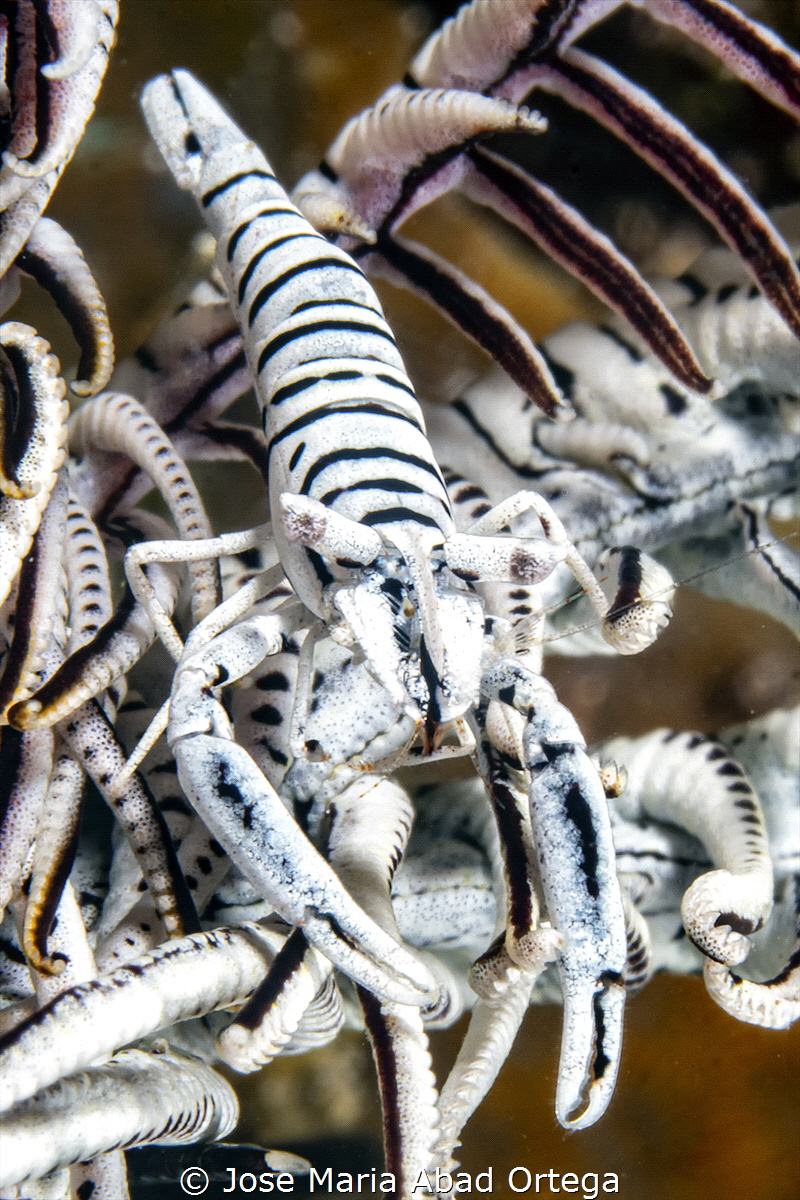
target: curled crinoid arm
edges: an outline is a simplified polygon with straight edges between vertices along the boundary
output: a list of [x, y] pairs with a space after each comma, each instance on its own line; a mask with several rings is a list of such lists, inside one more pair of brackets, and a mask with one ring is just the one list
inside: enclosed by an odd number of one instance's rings
[[96, 526], [75, 495], [70, 491], [67, 508], [64, 559], [69, 598], [69, 636], [66, 649], [67, 654], [89, 642], [112, 615], [113, 609], [108, 564], [104, 546]]
[[48, 344], [29, 327], [16, 322], [0, 325], [0, 379], [4, 400], [0, 408], [0, 440], [3, 463], [0, 472], [0, 603], [6, 598], [46, 507], [66, 452], [66, 421], [69, 410], [65, 401], [65, 385], [59, 374], [59, 365]]
[[[51, 50], [44, 27], [28, 5], [19, 5], [16, 36], [26, 39], [25, 53], [21, 55], [11, 87], [14, 92], [25, 90], [36, 97], [27, 105], [19, 106], [3, 161], [3, 170], [0, 176], [0, 206], [7, 206], [6, 189], [13, 196], [15, 190], [13, 180], [34, 181], [69, 161], [92, 112], [114, 40], [118, 9], [117, 0], [89, 0], [84, 7], [94, 14], [94, 44], [87, 55], [86, 48], [90, 19], [87, 13], [76, 19], [79, 27], [66, 60], [49, 62]], [[54, 17], [56, 37], [65, 35], [75, 19], [68, 10], [59, 12], [57, 6], [49, 5]], [[36, 73], [42, 75], [42, 86], [37, 88]]]
[[800, 749], [800, 724], [798, 709], [776, 710], [764, 717], [724, 730], [718, 739], [740, 761], [762, 801], [776, 883], [776, 906], [767, 928], [755, 941], [757, 959], [764, 937], [767, 941], [768, 957], [746, 967], [749, 979], [708, 958], [704, 964], [704, 978], [711, 997], [727, 1012], [738, 1019], [773, 1029], [787, 1028], [800, 1018], [800, 863], [800, 846], [798, 842], [798, 819], [800, 812], [797, 783], [797, 766]]
[[[773, 874], [761, 807], [745, 772], [722, 745], [703, 735], [661, 730], [630, 743], [622, 739], [606, 744], [605, 750], [626, 764], [631, 802], [635, 799], [642, 810], [659, 820], [676, 824], [698, 837], [706, 848], [716, 869], [697, 878], [683, 897], [681, 913], [688, 937], [711, 959], [727, 965], [743, 962], [751, 946], [747, 936], [759, 929], [769, 916], [773, 901]], [[696, 800], [701, 788], [702, 804]]]
[[3, 162], [0, 171], [0, 275], [5, 274], [29, 238], [81, 136], [93, 109], [115, 34], [117, 0], [87, 0], [78, 5], [18, 3], [12, 7], [5, 30], [14, 47], [14, 53], [4, 57], [5, 82], [9, 99], [9, 119], [5, 128]]
[[463, 88], [469, 91], [482, 92], [494, 85], [508, 73], [511, 64], [523, 62], [557, 43], [562, 35], [572, 27], [577, 16], [574, 5], [567, 7], [549, 2], [534, 4], [529, 0], [474, 0], [461, 8], [428, 38], [412, 61], [406, 78], [409, 86]]
[[674, 584], [670, 573], [654, 559], [634, 547], [613, 547], [602, 555], [595, 564], [594, 573], [609, 601], [609, 607], [603, 619], [602, 633], [605, 640], [622, 654], [639, 653], [653, 643], [669, 622], [672, 614], [671, 604], [674, 593]]
[[431, 1169], [438, 1122], [437, 1096], [430, 1055], [419, 1009], [381, 1000], [360, 986], [358, 992], [376, 1064], [384, 1121], [384, 1148], [386, 1169], [394, 1175], [398, 1196], [409, 1195], [421, 1172]]
[[26, 861], [35, 836], [39, 814], [47, 790], [53, 759], [53, 734], [51, 730], [40, 730], [24, 734], [7, 725], [0, 727], [0, 786], [3, 802], [0, 823], [0, 915], [4, 912], [16, 889], [22, 884]]
[[327, 984], [333, 968], [326, 958], [308, 944], [302, 929], [297, 928], [287, 939], [262, 982], [228, 1027], [217, 1036], [217, 1048], [221, 1058], [237, 1071], [250, 1072], [269, 1062], [289, 1044], [296, 1033], [306, 1011]]
[[[120, 885], [113, 897], [115, 903], [106, 902], [98, 935], [96, 957], [99, 969], [110, 972], [136, 954], [144, 954], [158, 944], [161, 936], [161, 924], [153, 897], [150, 893], [142, 894], [143, 880], [133, 855], [126, 855], [120, 862], [115, 855], [112, 869]], [[198, 911], [204, 912], [211, 898], [230, 870], [231, 864], [223, 848], [199, 818], [194, 816], [176, 854], [178, 865]]]
[[76, 380], [70, 386], [78, 396], [90, 395], [100, 391], [109, 381], [114, 363], [114, 345], [105, 304], [81, 250], [66, 231], [49, 218], [41, 218], [33, 228], [24, 248], [15, 261], [18, 268], [33, 278], [51, 294], [57, 306], [70, 326], [81, 351]]
[[[8, 717], [15, 727], [28, 730], [49, 727], [65, 719], [82, 704], [98, 695], [130, 670], [152, 644], [156, 635], [146, 608], [135, 600], [133, 593], [127, 590], [114, 612], [91, 639], [78, 646], [37, 691], [28, 698], [13, 705]], [[161, 537], [170, 527], [155, 515], [142, 511], [136, 511], [119, 518], [115, 528], [125, 540]], [[162, 611], [171, 615], [177, 597], [179, 581], [175, 569], [155, 563], [149, 567], [148, 584]]]
[[433, 1166], [450, 1172], [458, 1165], [453, 1156], [459, 1144], [459, 1139], [464, 1126], [489, 1091], [508, 1056], [529, 1004], [532, 988], [538, 973], [515, 967], [506, 956], [501, 969], [492, 971], [494, 994], [479, 997], [473, 1008], [468, 1028], [455, 1063], [442, 1087], [439, 1099], [440, 1124], [433, 1152]]
[[[112, 606], [106, 556], [96, 528], [74, 496], [63, 491], [64, 485], [57, 485], [35, 539], [36, 552], [26, 558], [20, 577], [22, 603], [18, 608], [13, 645], [17, 647], [0, 682], [0, 693], [6, 696], [4, 704], [19, 717], [23, 714], [39, 716], [30, 726], [41, 728], [49, 723], [42, 716], [43, 706], [40, 699], [31, 698], [41, 691], [42, 671], [36, 664], [48, 646], [54, 618], [53, 604], [57, 602], [62, 590], [61, 573], [63, 564], [69, 601], [69, 634], [66, 648], [68, 654], [86, 644], [111, 616]], [[44, 686], [46, 695], [59, 687], [57, 676], [63, 673], [60, 652], [50, 664], [51, 672]], [[89, 689], [72, 707], [96, 693]], [[51, 512], [56, 501], [60, 501], [58, 512]], [[57, 712], [49, 722], [53, 724], [61, 714]], [[46, 544], [38, 549], [40, 539], [46, 539]]]
[[373, 229], [389, 232], [421, 205], [429, 202], [461, 175], [460, 157], [464, 148], [478, 138], [501, 132], [542, 132], [546, 125], [539, 115], [514, 104], [463, 91], [436, 89], [410, 92], [402, 87], [393, 87], [372, 106], [348, 122], [327, 153], [322, 169], [301, 180], [293, 196], [301, 209], [303, 194], [313, 183], [320, 192], [326, 178], [340, 179], [352, 199], [354, 214]]
[[239, 1117], [238, 1102], [231, 1086], [206, 1063], [172, 1049], [166, 1042], [156, 1042], [150, 1051], [125, 1049], [100, 1067], [93, 1067], [58, 1083], [18, 1105], [5, 1116], [3, 1165], [0, 1169], [0, 1187], [42, 1177], [55, 1169], [91, 1159], [111, 1149], [164, 1141], [171, 1144], [223, 1137], [233, 1129]]
[[63, 657], [61, 650], [66, 599], [62, 565], [62, 554], [66, 523], [68, 490], [63, 471], [52, 492], [33, 540], [31, 552], [25, 558], [20, 571], [13, 636], [0, 680], [0, 712], [5, 721], [10, 707], [27, 699], [41, 684]]
[[[532, 987], [547, 963], [557, 957], [562, 940], [557, 930], [539, 925], [539, 903], [533, 886], [539, 874], [531, 832], [528, 799], [513, 785], [512, 777], [522, 769], [516, 735], [509, 753], [494, 743], [503, 713], [495, 712], [489, 721], [482, 706], [474, 716], [480, 734], [475, 738], [479, 769], [488, 791], [497, 826], [497, 849], [489, 853], [493, 859], [501, 859], [505, 886], [494, 890], [505, 893], [506, 908], [504, 928], [469, 972], [470, 987], [479, 995], [470, 1017], [470, 1023], [456, 1061], [443, 1086], [439, 1101], [440, 1125], [434, 1153], [435, 1165], [448, 1172], [456, 1166], [453, 1156], [462, 1128], [490, 1089], [510, 1050], [529, 1003]], [[508, 710], [507, 706], [492, 702], [488, 708]], [[499, 874], [499, 863], [494, 861], [494, 875]], [[519, 714], [510, 714], [521, 725]], [[491, 742], [486, 729], [496, 736]], [[479, 831], [468, 830], [473, 838]]]
[[629, 993], [638, 991], [646, 984], [652, 971], [650, 937], [649, 928], [646, 920], [636, 907], [626, 887], [621, 886], [621, 893], [626, 924], [627, 950], [627, 959], [624, 974], [624, 981], [626, 989]]
[[76, 985], [49, 1002], [41, 1011], [0, 1038], [0, 1061], [3, 1065], [0, 1087], [0, 1111], [4, 1111], [58, 1080], [99, 1060], [131, 1042], [177, 1022], [243, 1003], [262, 979], [284, 938], [251, 922], [238, 928], [222, 928], [168, 942], [91, 983]]
[[[37, 828], [30, 885], [25, 912], [23, 945], [29, 961], [36, 971], [49, 975], [61, 975], [65, 965], [64, 955], [48, 950], [48, 937], [75, 854], [85, 778], [82, 768], [70, 755], [62, 754], [55, 762]], [[59, 915], [59, 926], [64, 923]]]
[[[56, 168], [40, 179], [26, 181], [21, 195], [0, 211], [0, 271], [7, 273], [12, 272], [14, 260], [23, 249], [30, 234], [48, 203], [64, 168]], [[20, 187], [22, 181], [14, 185]]]
[[[113, 377], [116, 390], [137, 396], [183, 457], [212, 457], [212, 443], [199, 431], [216, 421], [218, 415], [253, 385], [246, 365], [241, 334], [228, 305], [217, 295], [215, 303], [185, 308], [161, 323], [135, 355], [119, 364]], [[75, 467], [75, 482], [85, 503], [94, 515], [132, 505], [151, 488], [149, 477], [124, 454], [95, 454]]]
[[[726, 965], [707, 957], [704, 963], [703, 974], [707, 990], [716, 1003], [732, 1016], [749, 1023], [773, 1029], [787, 1029], [800, 1019], [800, 932], [785, 967], [772, 979], [761, 982], [745, 978], [737, 974]], [[800, 891], [800, 885], [795, 881], [795, 888]]]
[[[73, 452], [91, 452], [92, 448], [126, 454], [149, 475], [164, 497], [182, 539], [197, 540], [211, 537], [211, 528], [201, 498], [186, 466], [158, 425], [135, 398], [123, 394], [107, 393], [81, 407], [71, 422], [70, 439]], [[192, 614], [195, 621], [200, 620], [219, 603], [219, 581], [215, 563], [199, 561], [189, 567], [192, 584]]]

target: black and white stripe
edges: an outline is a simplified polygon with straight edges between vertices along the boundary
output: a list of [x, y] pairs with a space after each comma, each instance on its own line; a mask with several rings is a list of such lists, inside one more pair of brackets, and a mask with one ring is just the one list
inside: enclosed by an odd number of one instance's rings
[[[397, 526], [407, 522], [430, 529], [432, 541], [444, 541], [454, 529], [450, 503], [425, 432], [424, 421], [391, 332], [371, 285], [349, 255], [317, 234], [290, 202], [261, 152], [229, 120], [205, 90], [185, 72], [177, 71], [150, 84], [143, 99], [146, 116], [159, 147], [179, 181], [193, 192], [218, 243], [218, 262], [245, 337], [246, 352], [262, 408], [269, 453], [270, 492], [274, 511], [283, 492], [307, 496], [392, 538]], [[335, 577], [316, 552], [290, 543], [276, 530], [282, 561], [295, 588], [309, 607], [322, 614], [322, 588]]]

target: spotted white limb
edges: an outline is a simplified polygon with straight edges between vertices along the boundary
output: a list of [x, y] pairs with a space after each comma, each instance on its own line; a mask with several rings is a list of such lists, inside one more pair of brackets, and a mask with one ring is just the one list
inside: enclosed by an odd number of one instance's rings
[[[527, 794], [514, 784], [512, 762], [521, 770], [521, 722], [516, 713], [508, 714], [508, 708], [495, 701], [477, 708], [473, 718], [476, 728], [476, 762], [486, 788], [497, 826], [504, 882], [505, 923], [491, 950], [491, 963], [496, 961], [498, 947], [502, 946], [505, 953], [503, 968], [515, 964], [523, 970], [534, 966], [541, 954], [541, 939], [538, 931], [540, 908], [537, 894], [538, 868], [532, 834]], [[504, 987], [503, 972], [498, 975], [492, 970], [480, 972], [471, 979], [471, 986], [481, 995], [493, 996], [496, 977]], [[481, 982], [485, 977], [486, 987]]]
[[22, 734], [9, 726], [0, 727], [0, 788], [2, 792], [3, 812], [0, 822], [0, 914], [5, 910], [15, 891], [23, 881], [23, 872], [36, 832], [39, 815], [47, 789], [53, 761], [54, 735], [49, 729]]
[[231, 1086], [206, 1064], [170, 1048], [166, 1042], [160, 1042], [150, 1052], [137, 1049], [124, 1050], [100, 1067], [93, 1067], [56, 1084], [12, 1109], [5, 1115], [0, 1186], [6, 1187], [41, 1177], [58, 1168], [91, 1159], [111, 1149], [144, 1144], [176, 1144], [222, 1138], [234, 1128], [239, 1116], [238, 1102]]
[[482, 693], [516, 708], [524, 717], [524, 766], [530, 777], [531, 822], [539, 861], [539, 871], [548, 917], [564, 941], [558, 962], [564, 1000], [564, 1024], [556, 1101], [556, 1117], [566, 1128], [584, 1128], [598, 1120], [611, 1098], [618, 1068], [625, 994], [623, 978], [627, 956], [624, 913], [616, 873], [613, 843], [606, 799], [596, 770], [585, 752], [585, 744], [574, 718], [560, 705], [550, 684], [511, 661], [500, 661], [482, 679]]
[[104, 10], [109, 8], [99, 0], [90, 0], [66, 20], [55, 5], [48, 6], [53, 10], [51, 16], [57, 32], [59, 55], [55, 60], [41, 66], [39, 71], [48, 79], [66, 79], [84, 67], [95, 50], [97, 42], [103, 31], [102, 19]]
[[[210, 641], [249, 610], [262, 599], [277, 595], [281, 598], [291, 597], [291, 589], [285, 584], [282, 569], [278, 567], [271, 572], [265, 572], [248, 582], [215, 608], [191, 631], [184, 650], [189, 653]], [[148, 755], [160, 736], [165, 733], [169, 722], [170, 702], [168, 698], [157, 711], [116, 779], [116, 786], [122, 786]], [[277, 587], [272, 586], [276, 579], [280, 580]]]
[[[591, 562], [609, 545], [633, 544], [661, 558], [678, 578], [702, 572], [744, 552], [742, 525], [731, 502], [771, 497], [791, 489], [798, 470], [797, 438], [789, 434], [769, 394], [750, 386], [714, 403], [684, 391], [653, 359], [645, 358], [613, 330], [572, 323], [547, 339], [546, 350], [563, 387], [583, 415], [575, 423], [577, 437], [561, 438], [571, 426], [552, 426], [536, 419], [519, 390], [494, 373], [469, 389], [453, 406], [430, 406], [426, 414], [434, 450], [453, 469], [482, 485], [491, 500], [501, 500], [526, 484], [550, 499], [582, 555]], [[781, 620], [793, 609], [790, 595], [780, 599], [781, 577], [774, 573], [770, 587], [745, 582], [748, 574], [763, 574], [747, 557], [739, 561], [725, 597], [737, 601], [746, 585], [751, 604], [759, 594]], [[568, 611], [550, 621], [558, 633], [584, 619]], [[616, 427], [627, 426], [626, 444], [608, 445], [608, 420]], [[713, 573], [697, 579], [698, 587], [713, 587]], [[561, 600], [567, 592], [558, 586], [547, 600]], [[597, 460], [605, 445], [612, 452], [604, 463]], [[515, 532], [528, 532], [523, 523]]]
[[59, 310], [67, 321], [80, 348], [77, 376], [71, 385], [72, 391], [81, 396], [94, 395], [109, 383], [114, 363], [114, 345], [105, 303], [94, 278], [81, 251], [69, 233], [51, 219], [42, 216], [33, 228], [23, 250], [16, 258], [16, 266], [51, 294]]
[[341, 565], [367, 566], [373, 563], [383, 550], [383, 541], [375, 530], [343, 517], [313, 498], [283, 493], [280, 498], [282, 524], [285, 535], [290, 542], [299, 542], [336, 561]]
[[49, 975], [62, 975], [66, 962], [63, 952], [48, 947], [48, 937], [63, 891], [66, 877], [72, 866], [85, 778], [82, 768], [70, 755], [61, 754], [55, 762], [37, 825], [35, 846], [31, 867], [31, 881], [25, 913], [23, 945], [27, 958], [36, 971]]
[[[314, 630], [306, 634], [301, 647], [293, 646], [275, 662], [276, 674], [257, 681], [258, 707], [236, 708], [237, 737], [259, 754], [258, 760], [267, 775], [282, 772], [275, 786], [296, 803], [311, 804], [309, 815], [310, 827], [325, 819], [325, 808], [351, 784], [375, 772], [383, 775], [414, 760], [408, 749], [417, 731], [417, 720], [403, 711], [397, 697], [392, 697], [353, 651], [330, 638], [319, 639], [312, 647], [313, 657], [305, 651]], [[342, 705], [352, 709], [349, 722], [341, 722]], [[267, 683], [276, 687], [267, 695], [260, 689]], [[307, 687], [301, 680], [307, 675]]]
[[[0, 604], [5, 600], [23, 559], [27, 555], [66, 454], [66, 423], [68, 408], [65, 399], [65, 385], [59, 374], [59, 365], [48, 344], [30, 327], [17, 322], [8, 322], [0, 326], [0, 367], [4, 396], [0, 417], [0, 442], [3, 448], [4, 467], [0, 474]], [[20, 443], [17, 430], [26, 430], [25, 443]]]
[[63, 622], [66, 615], [66, 590], [62, 564], [62, 554], [66, 527], [68, 488], [63, 469], [53, 489], [33, 540], [31, 551], [24, 560], [20, 572], [13, 635], [0, 680], [0, 721], [7, 722], [9, 710], [15, 703], [26, 700], [63, 659]]
[[168, 738], [177, 762], [182, 786], [203, 820], [244, 874], [290, 925], [301, 925], [308, 940], [347, 973], [382, 994], [406, 1003], [422, 1003], [435, 988], [427, 971], [361, 911], [343, 888], [329, 866], [308, 841], [249, 755], [233, 741], [233, 731], [214, 690], [249, 674], [262, 660], [281, 650], [285, 623], [278, 616], [253, 616], [180, 662], [174, 677]]
[[[355, 900], [363, 900], [364, 908], [387, 919], [395, 932], [386, 889], [387, 870], [384, 847], [390, 852], [410, 818], [407, 800], [401, 791], [386, 781], [368, 781], [362, 777], [357, 786], [338, 792], [328, 811], [332, 826], [327, 837], [331, 858], [341, 869]], [[251, 1055], [266, 1041], [272, 1054], [278, 1046], [268, 1040], [279, 1034], [283, 1042], [287, 1029], [300, 1023], [282, 1053], [298, 1053], [325, 1043], [334, 1036], [343, 1018], [342, 1005], [336, 985], [330, 976], [300, 1017], [301, 1009], [313, 989], [308, 974], [308, 947], [301, 930], [296, 930], [277, 958], [269, 976], [240, 1013], [230, 1031], [236, 1033], [236, 1042]], [[449, 969], [433, 955], [421, 954], [439, 987], [439, 1000], [421, 1011], [425, 1028], [450, 1026], [462, 1010], [458, 983]], [[223, 914], [241, 913], [241, 920], [248, 908], [223, 908]], [[325, 815], [322, 823], [330, 824]]]
[[[671, 616], [672, 581], [668, 571], [633, 547], [616, 548], [600, 559], [594, 574], [568, 537], [563, 524], [551, 505], [534, 491], [522, 491], [512, 496], [475, 521], [466, 535], [458, 535], [445, 544], [445, 556], [450, 566], [450, 545], [455, 540], [459, 548], [463, 544], [458, 538], [472, 538], [477, 559], [485, 535], [502, 528], [529, 511], [536, 515], [550, 548], [542, 553], [542, 568], [535, 564], [539, 549], [528, 539], [525, 543], [530, 566], [525, 562], [525, 554], [513, 549], [514, 543], [510, 540], [509, 570], [505, 578], [515, 582], [534, 584], [544, 580], [560, 560], [566, 563], [601, 621], [603, 639], [618, 652], [624, 654], [638, 653], [654, 641]], [[503, 578], [498, 572], [491, 574], [491, 565], [487, 562], [484, 574], [472, 573], [469, 578]], [[492, 553], [497, 542], [490, 540], [488, 554]]]
[[[709, 958], [726, 965], [742, 962], [750, 950], [749, 936], [768, 919], [773, 904], [773, 874], [761, 805], [743, 769], [720, 743], [701, 735], [659, 730], [639, 740], [620, 739], [605, 745], [605, 751], [626, 764], [629, 788], [640, 809], [656, 819], [676, 824], [698, 837], [707, 850], [716, 869], [697, 878], [684, 897], [680, 911], [688, 936]], [[698, 804], [698, 788], [703, 802]]]
[[[90, 453], [95, 448], [110, 452], [125, 453], [149, 476], [164, 498], [181, 538], [187, 541], [211, 538], [211, 528], [202, 500], [189, 471], [167, 437], [151, 416], [134, 397], [116, 393], [105, 393], [81, 407], [70, 422], [70, 445], [73, 453], [80, 455]], [[220, 588], [217, 567], [212, 562], [201, 560], [189, 564], [192, 615], [195, 622], [207, 615], [220, 602]]]
[[96, 980], [67, 990], [0, 1039], [0, 1062], [4, 1066], [0, 1083], [0, 1112], [35, 1094], [42, 1088], [114, 1053], [120, 1047], [179, 1022], [243, 1003], [259, 983], [285, 938], [253, 922], [238, 928], [222, 928], [171, 941]]
[[[252, 530], [202, 540], [202, 544], [159, 540], [150, 540], [135, 547], [126, 558], [126, 570], [133, 595], [151, 627], [177, 663], [185, 652], [189, 653], [207, 643], [264, 599], [280, 600], [292, 598], [280, 564], [249, 579], [231, 595], [211, 610], [191, 631], [184, 646], [171, 620], [174, 596], [166, 606], [147, 574], [157, 564], [171, 564], [198, 559], [209, 553], [215, 558], [224, 553], [235, 553], [264, 546], [272, 531], [268, 523]], [[123, 787], [168, 727], [170, 702], [167, 698], [154, 715], [115, 781], [115, 787]]]
[[125, 753], [107, 716], [95, 701], [88, 701], [59, 726], [59, 731], [71, 753], [96, 785], [125, 832], [143, 872], [158, 912], [168, 933], [174, 936], [197, 927], [197, 914], [177, 860], [170, 833], [163, 816], [140, 775], [134, 774], [123, 787], [115, 788], [115, 776], [125, 764]]

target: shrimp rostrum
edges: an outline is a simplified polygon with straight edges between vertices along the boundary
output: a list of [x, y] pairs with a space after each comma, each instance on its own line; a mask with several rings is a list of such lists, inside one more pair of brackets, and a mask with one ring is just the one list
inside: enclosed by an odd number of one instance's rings
[[[626, 574], [629, 554], [616, 555], [617, 580], [603, 591], [548, 505], [534, 492], [518, 493], [459, 533], [448, 491], [427, 439], [422, 413], [374, 291], [350, 256], [315, 232], [286, 196], [264, 156], [190, 74], [177, 70], [150, 83], [142, 100], [149, 127], [177, 182], [194, 195], [217, 242], [217, 261], [239, 324], [263, 416], [274, 532], [284, 572], [312, 619], [302, 652], [308, 665], [321, 635], [352, 647], [409, 722], [405, 760], [471, 751], [497, 793], [505, 754], [525, 802], [524, 821], [504, 821], [509, 892], [532, 890], [538, 873], [552, 935], [537, 942], [538, 899], [506, 934], [504, 954], [528, 969], [557, 942], [566, 1006], [557, 1112], [563, 1124], [580, 1128], [601, 1116], [613, 1088], [621, 1036], [625, 929], [604, 792], [576, 724], [538, 672], [537, 621], [530, 621], [528, 662], [517, 650], [525, 638], [502, 612], [508, 595], [531, 594], [559, 563], [568, 565], [596, 608], [607, 640], [625, 654], [650, 644], [669, 616], [668, 601], [647, 599], [649, 565], [642, 556], [634, 587]], [[247, 752], [236, 743], [218, 696], [223, 685], [249, 675], [263, 658], [278, 652], [292, 622], [310, 623], [297, 601], [294, 609], [244, 619], [195, 650], [191, 638], [173, 679], [169, 732], [183, 787], [230, 856], [282, 915], [345, 972], [389, 1003], [429, 1004], [434, 987], [425, 968], [364, 914], [294, 822]], [[521, 539], [512, 533], [515, 518], [533, 510], [542, 533]], [[301, 703], [292, 753], [304, 755]], [[507, 843], [531, 830], [535, 851]], [[531, 875], [515, 880], [513, 863], [530, 862]], [[665, 573], [655, 566], [662, 595]], [[130, 560], [131, 586], [139, 568]]]

